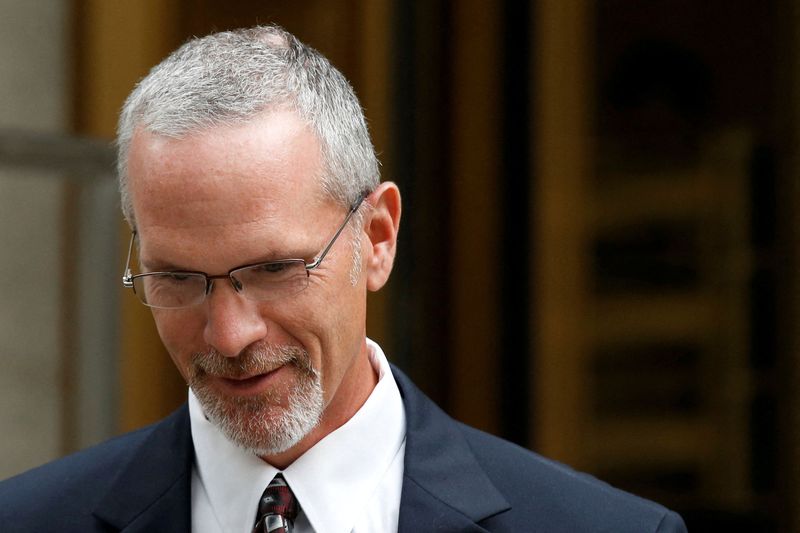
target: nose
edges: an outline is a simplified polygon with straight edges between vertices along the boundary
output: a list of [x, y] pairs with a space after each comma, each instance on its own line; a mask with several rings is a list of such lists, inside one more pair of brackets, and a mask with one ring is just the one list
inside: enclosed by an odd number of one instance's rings
[[229, 357], [236, 357], [249, 345], [264, 338], [267, 333], [267, 325], [259, 312], [257, 303], [245, 298], [234, 290], [230, 283], [217, 282], [206, 299], [206, 322], [204, 332], [204, 339], [206, 343], [212, 346], [223, 355]]

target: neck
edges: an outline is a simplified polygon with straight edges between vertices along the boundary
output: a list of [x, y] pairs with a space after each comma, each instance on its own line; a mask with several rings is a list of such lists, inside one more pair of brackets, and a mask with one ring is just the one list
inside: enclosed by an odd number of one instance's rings
[[343, 425], [354, 416], [367, 400], [377, 384], [378, 380], [378, 371], [373, 367], [369, 357], [366, 341], [363, 341], [358, 356], [354, 359], [353, 363], [345, 372], [337, 387], [336, 393], [326, 406], [318, 425], [302, 439], [290, 449], [280, 453], [261, 457], [264, 461], [281, 470], [286, 468], [325, 437]]

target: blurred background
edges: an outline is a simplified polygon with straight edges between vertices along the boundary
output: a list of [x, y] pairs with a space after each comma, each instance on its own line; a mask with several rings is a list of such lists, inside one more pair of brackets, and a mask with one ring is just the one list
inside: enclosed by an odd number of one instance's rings
[[325, 54], [351, 80], [365, 108], [386, 179], [397, 181], [405, 197], [398, 263], [388, 288], [371, 298], [368, 330], [393, 360], [453, 416], [681, 511], [691, 531], [800, 531], [800, 405], [798, 244], [800, 96], [800, 3], [796, 0], [544, 0], [450, 1], [355, 0], [137, 0], [0, 0], [0, 362], [0, 478], [158, 419], [184, 401], [187, 392], [158, 340], [147, 311], [119, 284], [128, 234], [120, 217], [114, 179], [113, 138], [118, 108], [137, 80], [186, 38], [215, 30], [277, 22]]

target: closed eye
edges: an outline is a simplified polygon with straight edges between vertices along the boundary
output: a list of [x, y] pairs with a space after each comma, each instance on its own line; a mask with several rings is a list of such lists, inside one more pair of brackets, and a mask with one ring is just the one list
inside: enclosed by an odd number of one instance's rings
[[285, 271], [291, 267], [291, 263], [272, 262], [270, 263], [265, 263], [252, 267], [252, 271], [256, 273], [280, 273]]
[[291, 260], [292, 261], [282, 261], [268, 262], [250, 266], [234, 272], [234, 277], [239, 278], [246, 285], [249, 283], [269, 283], [282, 282], [285, 280], [290, 280], [299, 274], [303, 274], [305, 270], [304, 262]]

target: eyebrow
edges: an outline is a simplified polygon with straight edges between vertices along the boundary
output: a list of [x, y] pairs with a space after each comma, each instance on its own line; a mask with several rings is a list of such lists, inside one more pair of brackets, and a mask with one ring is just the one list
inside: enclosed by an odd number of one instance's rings
[[148, 261], [140, 260], [139, 265], [142, 270], [146, 272], [175, 271], [193, 271], [190, 269], [181, 267], [166, 261], [158, 260]]

